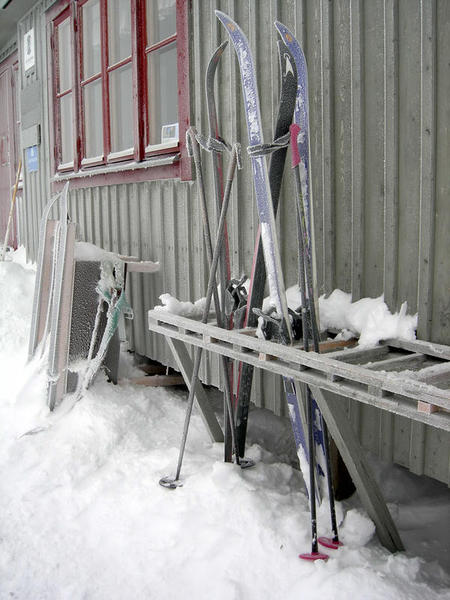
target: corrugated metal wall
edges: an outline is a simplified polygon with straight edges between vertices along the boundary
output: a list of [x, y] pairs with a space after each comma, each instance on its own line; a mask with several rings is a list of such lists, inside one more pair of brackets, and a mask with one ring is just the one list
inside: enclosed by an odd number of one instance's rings
[[[38, 144], [38, 170], [30, 173], [26, 167], [25, 151], [22, 137], [22, 158], [24, 166], [23, 175], [24, 194], [18, 203], [18, 233], [19, 243], [26, 245], [29, 256], [35, 260], [38, 249], [38, 230], [39, 220], [50, 192], [49, 171], [49, 155], [47, 91], [45, 87], [47, 80], [47, 55], [45, 25], [45, 18], [42, 8], [43, 4], [39, 3], [18, 23], [18, 34], [19, 63], [20, 67], [19, 80], [20, 128], [22, 132], [34, 126], [39, 126], [40, 134], [40, 144]], [[34, 29], [35, 45], [35, 66], [25, 73], [23, 69], [23, 37], [30, 29]]]
[[[213, 14], [217, 7], [232, 16], [246, 32], [255, 53], [266, 142], [271, 138], [279, 91], [274, 20], [281, 20], [294, 31], [304, 48], [309, 67], [310, 123], [318, 273], [321, 294], [337, 287], [352, 292], [354, 298], [384, 294], [393, 311], [406, 299], [411, 312], [419, 311], [419, 337], [450, 345], [450, 243], [450, 168], [449, 106], [450, 86], [450, 3], [446, 0], [193, 0], [191, 19], [191, 60], [192, 122], [200, 131], [207, 132], [203, 80], [210, 54], [227, 35]], [[131, 342], [136, 351], [165, 362], [171, 362], [164, 339], [147, 333], [145, 314], [165, 291], [183, 300], [194, 300], [205, 293], [207, 275], [195, 183], [165, 181], [78, 190], [71, 192], [71, 215], [80, 225], [81, 237], [109, 249], [161, 261], [162, 269], [158, 275], [131, 275], [130, 296], [136, 313]], [[383, 457], [450, 483], [449, 435], [356, 404], [348, 410], [365, 446]], [[229, 216], [230, 247], [233, 276], [250, 271], [257, 220], [249, 164], [248, 157], [235, 185]], [[218, 73], [218, 107], [225, 139], [241, 141], [245, 149], [247, 139], [238, 68], [231, 48], [224, 55]], [[296, 283], [297, 263], [293, 186], [287, 169], [279, 222], [286, 285]], [[285, 415], [279, 379], [257, 375], [254, 398], [257, 403]], [[41, 199], [27, 179], [27, 204], [34, 204], [30, 227], [35, 231]], [[209, 383], [218, 384], [218, 363], [215, 358], [203, 367], [202, 378]], [[213, 190], [210, 156], [204, 156], [206, 185]], [[35, 233], [27, 235], [32, 256], [36, 252]]]

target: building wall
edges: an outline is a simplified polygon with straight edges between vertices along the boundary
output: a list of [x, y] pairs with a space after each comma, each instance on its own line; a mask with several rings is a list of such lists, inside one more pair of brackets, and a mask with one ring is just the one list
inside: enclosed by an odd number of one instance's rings
[[[383, 295], [393, 311], [406, 299], [410, 310], [419, 314], [419, 337], [450, 345], [450, 249], [448, 233], [450, 229], [450, 175], [449, 96], [450, 4], [445, 0], [192, 0], [191, 23], [191, 122], [201, 131], [207, 133], [203, 80], [210, 54], [227, 35], [213, 13], [217, 7], [233, 17], [247, 34], [255, 54], [266, 142], [271, 139], [279, 92], [274, 20], [281, 20], [295, 32], [305, 51], [309, 72], [311, 155], [319, 292], [330, 293], [336, 286], [358, 297]], [[136, 314], [130, 336], [131, 345], [139, 352], [166, 363], [172, 362], [164, 340], [147, 332], [146, 311], [157, 303], [159, 294], [167, 291], [182, 300], [193, 300], [205, 294], [207, 275], [195, 182], [169, 180], [78, 189], [71, 191], [71, 217], [79, 224], [81, 238], [107, 248], [162, 262], [159, 275], [131, 275], [129, 295]], [[449, 435], [367, 407], [351, 404], [348, 411], [365, 446], [383, 457], [449, 483]], [[27, 176], [22, 236], [33, 259], [37, 254], [37, 220], [49, 189], [46, 151], [47, 113], [45, 60], [46, 43], [40, 5], [29, 16], [40, 28], [40, 57], [35, 78], [22, 81], [22, 124], [41, 121], [43, 138], [42, 169], [34, 178]], [[249, 161], [244, 151], [244, 167], [234, 185], [229, 217], [230, 253], [233, 277], [250, 272], [257, 221]], [[218, 72], [218, 107], [224, 138], [246, 145], [247, 138], [238, 67], [231, 47], [223, 56]], [[287, 287], [297, 282], [297, 263], [293, 184], [287, 167], [279, 218], [281, 249]], [[254, 402], [284, 416], [286, 412], [279, 379], [258, 373], [254, 393]], [[202, 380], [218, 386], [218, 359], [214, 357], [203, 365]], [[204, 155], [206, 189], [212, 190], [211, 157]], [[19, 23], [19, 34], [29, 25], [26, 21]], [[210, 214], [214, 215], [212, 194], [209, 194]]]

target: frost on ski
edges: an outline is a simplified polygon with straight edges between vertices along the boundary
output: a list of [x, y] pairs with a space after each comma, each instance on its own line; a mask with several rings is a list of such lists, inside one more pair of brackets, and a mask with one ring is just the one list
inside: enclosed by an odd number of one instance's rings
[[262, 134], [260, 122], [261, 121], [259, 103], [256, 93], [256, 81], [254, 77], [254, 68], [248, 50], [243, 43], [239, 43], [237, 50], [241, 71], [244, 95], [246, 103], [246, 116], [248, 128], [249, 140], [250, 145], [258, 144], [262, 142]]

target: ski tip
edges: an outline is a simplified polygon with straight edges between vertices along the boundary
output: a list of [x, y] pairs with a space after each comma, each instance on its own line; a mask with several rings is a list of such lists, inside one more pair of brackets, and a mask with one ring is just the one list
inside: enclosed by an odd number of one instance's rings
[[280, 35], [283, 39], [283, 41], [290, 43], [294, 40], [294, 36], [293, 35], [285, 25], [278, 21], [274, 21], [274, 25]]
[[341, 541], [337, 540], [333, 540], [333, 538], [325, 537], [318, 537], [318, 542], [323, 546], [330, 549], [337, 549], [343, 546], [344, 545]]
[[300, 559], [309, 561], [324, 560], [324, 561], [328, 560], [329, 556], [326, 554], [319, 552], [312, 552], [310, 553], [304, 553], [299, 555]]
[[240, 28], [228, 15], [223, 12], [219, 10], [215, 10], [215, 14], [216, 16], [223, 24], [229, 31], [230, 33], [239, 32], [243, 33], [242, 32]]
[[160, 479], [159, 482], [160, 485], [168, 489], [175, 489], [182, 486], [183, 485], [181, 481], [176, 479], [175, 478], [166, 476]]

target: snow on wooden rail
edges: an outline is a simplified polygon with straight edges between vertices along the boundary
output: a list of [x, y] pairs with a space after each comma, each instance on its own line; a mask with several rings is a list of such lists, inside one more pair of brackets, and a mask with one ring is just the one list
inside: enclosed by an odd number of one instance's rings
[[[230, 331], [163, 311], [151, 310], [148, 314], [150, 330], [208, 350], [277, 374], [293, 378], [326, 391], [377, 407], [387, 411], [450, 432], [450, 390], [444, 387], [450, 380], [450, 347], [419, 341], [390, 340], [374, 348], [353, 348], [320, 354], [304, 351], [299, 347], [282, 345], [257, 338], [245, 331]], [[424, 368], [413, 371], [418, 366]], [[401, 367], [402, 371], [392, 370]]]

